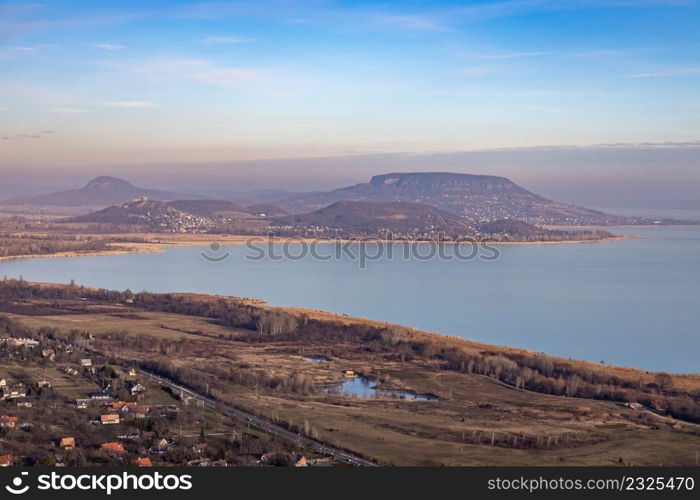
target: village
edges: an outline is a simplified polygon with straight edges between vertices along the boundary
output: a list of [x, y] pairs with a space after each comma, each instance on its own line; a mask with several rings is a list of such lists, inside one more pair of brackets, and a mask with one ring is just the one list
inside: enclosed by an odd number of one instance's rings
[[30, 338], [0, 337], [0, 466], [136, 466], [141, 467], [182, 465], [209, 467], [242, 466], [293, 466], [330, 465], [328, 459], [316, 457], [312, 451], [305, 450], [199, 404], [187, 396], [151, 380], [133, 368], [117, 366], [88, 355], [76, 347], [59, 343], [48, 346]]

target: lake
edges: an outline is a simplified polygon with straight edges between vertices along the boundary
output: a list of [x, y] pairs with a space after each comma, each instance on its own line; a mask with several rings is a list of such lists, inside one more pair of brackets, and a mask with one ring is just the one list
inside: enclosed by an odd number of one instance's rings
[[[546, 245], [500, 245], [500, 257], [494, 260], [384, 259], [368, 262], [364, 270], [351, 258], [319, 260], [309, 256], [299, 260], [245, 259], [252, 251], [241, 245], [214, 249], [190, 247], [168, 248], [164, 253], [120, 255], [96, 257], [31, 259], [0, 262], [0, 274], [34, 281], [67, 282], [72, 278], [79, 284], [136, 291], [147, 290], [155, 292], [188, 291], [262, 298], [275, 305], [300, 306], [377, 319], [491, 343], [526, 348], [556, 355], [648, 369], [700, 373], [700, 226], [672, 227], [616, 228], [616, 232], [639, 235], [643, 238], [601, 243]], [[217, 258], [231, 254], [218, 263], [201, 257], [203, 250]]]

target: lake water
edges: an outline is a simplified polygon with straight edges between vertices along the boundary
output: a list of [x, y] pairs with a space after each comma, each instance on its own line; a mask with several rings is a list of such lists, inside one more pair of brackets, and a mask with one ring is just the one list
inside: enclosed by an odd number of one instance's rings
[[644, 237], [607, 243], [547, 245], [512, 245], [499, 247], [501, 254], [497, 260], [405, 260], [397, 258], [369, 262], [363, 271], [353, 259], [319, 261], [309, 256], [301, 260], [248, 260], [243, 257], [252, 253], [243, 246], [229, 246], [211, 253], [215, 256], [231, 255], [221, 262], [210, 262], [200, 255], [205, 248], [185, 247], [168, 249], [165, 253], [120, 255], [97, 257], [32, 259], [0, 262], [0, 274], [36, 281], [67, 282], [72, 278], [79, 284], [129, 290], [201, 292], [262, 298], [273, 304], [307, 307], [378, 319], [496, 344], [521, 347], [568, 357], [674, 372], [700, 372], [700, 227], [670, 227], [620, 228], [615, 231]]

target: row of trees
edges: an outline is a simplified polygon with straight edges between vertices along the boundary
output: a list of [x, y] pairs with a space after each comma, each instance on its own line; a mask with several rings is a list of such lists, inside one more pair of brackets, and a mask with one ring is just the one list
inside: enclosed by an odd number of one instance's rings
[[[432, 338], [418, 337], [409, 329], [398, 326], [313, 318], [306, 315], [232, 298], [217, 298], [180, 294], [162, 294], [121, 292], [87, 289], [75, 286], [55, 287], [39, 286], [20, 281], [5, 280], [0, 287], [0, 303], [20, 297], [63, 298], [87, 298], [99, 301], [120, 301], [146, 310], [190, 315], [211, 318], [225, 326], [235, 327], [243, 331], [236, 339], [253, 342], [264, 342], [272, 339], [312, 344], [316, 341], [360, 344], [369, 351], [382, 353], [389, 358], [409, 361], [416, 358], [437, 361], [445, 369], [488, 376], [518, 388], [551, 394], [619, 401], [650, 403], [663, 398], [672, 416], [700, 422], [700, 393], [674, 387], [672, 376], [658, 373], [654, 382], [645, 382], [641, 377], [617, 375], [608, 370], [592, 368], [589, 364], [549, 357], [543, 354], [502, 351], [469, 352], [440, 336]], [[252, 384], [273, 389], [290, 383], [264, 377], [254, 381], [245, 381], [249, 375], [242, 372], [218, 374], [225, 379], [246, 385]], [[292, 390], [303, 391], [304, 383], [291, 383]]]
[[42, 237], [36, 236], [29, 237], [21, 236], [0, 235], [0, 257], [4, 257], [24, 255], [41, 255], [68, 252], [82, 252], [103, 250], [107, 248], [105, 242], [88, 239], [82, 239], [60, 235]]

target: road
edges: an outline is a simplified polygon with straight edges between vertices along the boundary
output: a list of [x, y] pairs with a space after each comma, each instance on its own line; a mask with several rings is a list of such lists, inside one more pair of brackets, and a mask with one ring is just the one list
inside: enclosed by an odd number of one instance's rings
[[322, 455], [328, 456], [347, 464], [355, 466], [366, 466], [371, 467], [378, 466], [374, 462], [358, 457], [349, 452], [335, 448], [324, 443], [293, 432], [256, 415], [223, 403], [218, 402], [175, 383], [168, 379], [147, 371], [140, 369], [141, 373], [162, 385], [167, 386], [218, 412], [242, 421], [251, 426], [278, 437], [292, 442], [298, 445], [312, 450]]

